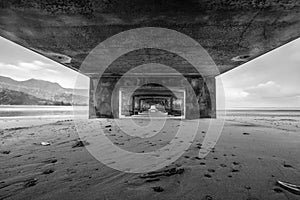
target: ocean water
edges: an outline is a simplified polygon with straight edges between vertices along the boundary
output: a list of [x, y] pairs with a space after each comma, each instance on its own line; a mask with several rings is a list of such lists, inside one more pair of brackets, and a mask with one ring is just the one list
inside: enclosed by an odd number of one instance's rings
[[281, 117], [285, 118], [296, 117], [300, 117], [300, 108], [251, 108], [241, 108], [239, 109], [230, 109], [226, 110], [226, 116], [231, 117], [237, 116], [242, 117]]
[[244, 122], [259, 123], [263, 125], [267, 125], [270, 124], [278, 126], [292, 126], [298, 128], [300, 128], [300, 109], [299, 107], [297, 108], [239, 108], [229, 109], [224, 112], [224, 111], [219, 112], [219, 113], [218, 117], [222, 117], [226, 119], [226, 120], [230, 120]]
[[76, 116], [77, 117], [87, 117], [88, 115], [88, 107], [86, 106], [45, 106], [25, 105], [0, 105], [0, 119], [13, 119], [20, 118], [18, 119], [39, 118], [70, 118], [74, 117], [75, 114]]
[[[46, 106], [24, 105], [0, 105], [0, 119], [20, 118], [63, 118], [77, 116], [88, 117], [88, 106]], [[252, 118], [271, 119], [285, 121], [300, 121], [300, 108], [236, 108], [232, 109], [229, 109], [225, 111], [218, 112], [218, 117], [224, 117], [230, 119], [239, 117], [244, 118]]]

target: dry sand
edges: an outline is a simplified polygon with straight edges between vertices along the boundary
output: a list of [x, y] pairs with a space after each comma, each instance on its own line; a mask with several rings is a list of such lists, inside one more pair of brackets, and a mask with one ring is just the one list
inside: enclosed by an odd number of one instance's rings
[[[221, 137], [213, 150], [203, 159], [197, 158], [209, 121], [201, 120], [199, 132], [191, 145], [180, 158], [170, 165], [167, 169], [174, 167], [176, 169], [152, 174], [135, 174], [121, 172], [110, 168], [96, 160], [78, 140], [73, 121], [60, 121], [47, 124], [36, 123], [17, 125], [11, 125], [0, 129], [0, 199], [101, 199], [105, 200], [120, 199], [173, 199], [195, 199], [206, 200], [213, 199], [228, 200], [232, 199], [241, 200], [267, 200], [300, 199], [298, 196], [278, 187], [275, 181], [280, 180], [300, 185], [300, 127], [278, 121], [279, 126], [258, 120], [252, 120], [239, 118], [226, 121]], [[82, 141], [87, 146], [95, 144], [87, 142], [97, 133], [97, 129], [100, 125], [108, 137], [114, 144], [126, 150], [138, 153], [149, 152], [165, 146], [175, 135], [179, 128], [179, 120], [168, 120], [162, 130], [158, 127], [149, 127], [149, 137], [141, 139], [123, 133], [113, 120], [100, 119], [98, 120], [83, 120], [77, 125], [83, 128], [88, 128]], [[136, 118], [135, 122], [141, 125], [147, 125], [147, 121]], [[50, 142], [50, 146], [40, 146], [41, 141]], [[138, 134], [138, 130], [132, 130], [132, 134]], [[194, 123], [187, 121], [190, 126]], [[104, 127], [111, 124], [113, 127]], [[156, 130], [160, 132], [155, 135]]]

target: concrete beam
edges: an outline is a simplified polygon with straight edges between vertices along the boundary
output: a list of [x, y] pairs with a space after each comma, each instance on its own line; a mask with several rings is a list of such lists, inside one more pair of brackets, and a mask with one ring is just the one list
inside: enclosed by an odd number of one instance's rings
[[112, 35], [129, 29], [148, 26], [169, 28], [185, 34], [197, 40], [208, 52], [218, 66], [221, 74], [250, 60], [295, 39], [300, 36], [300, 3], [296, 0], [257, 0], [253, 1], [245, 0], [188, 0], [184, 1], [174, 0], [85, 0], [81, 1], [73, 0], [47, 0], [43, 1], [35, 0], [20, 1], [14, 0], [10, 1], [2, 0], [0, 4], [0, 35], [6, 38], [67, 66], [77, 70], [86, 56], [95, 46]]

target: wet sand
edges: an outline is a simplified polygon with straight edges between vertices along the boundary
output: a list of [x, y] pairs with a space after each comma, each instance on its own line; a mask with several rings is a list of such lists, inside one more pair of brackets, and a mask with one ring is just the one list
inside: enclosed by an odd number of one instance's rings
[[[46, 124], [30, 124], [30, 127], [16, 125], [0, 129], [0, 199], [132, 199], [212, 199], [263, 200], [270, 199], [274, 200], [299, 199], [297, 195], [283, 189], [276, 185], [277, 179], [300, 185], [300, 162], [299, 158], [300, 148], [300, 129], [293, 124], [278, 122], [278, 126], [261, 121], [238, 118], [226, 121], [223, 131], [214, 149], [204, 158], [199, 158], [198, 154], [208, 127], [208, 121], [202, 119], [199, 131], [191, 145], [180, 158], [167, 167], [158, 172], [147, 174], [124, 173], [110, 168], [96, 160], [85, 147], [93, 146], [91, 138], [97, 134], [97, 128], [102, 127], [105, 134], [113, 143], [123, 149], [138, 153], [150, 152], [163, 147], [169, 143], [175, 135], [180, 127], [179, 120], [168, 120], [164, 128], [152, 127], [144, 133], [149, 132], [149, 136], [142, 139], [124, 134], [114, 121], [106, 119], [92, 120], [83, 120], [75, 126], [74, 121], [65, 120]], [[76, 132], [76, 127], [86, 128], [85, 136], [80, 138]], [[147, 121], [140, 119], [135, 119], [136, 124], [147, 125]], [[50, 146], [41, 146], [41, 141], [50, 142]], [[132, 134], [139, 134], [138, 130], [132, 130]]]

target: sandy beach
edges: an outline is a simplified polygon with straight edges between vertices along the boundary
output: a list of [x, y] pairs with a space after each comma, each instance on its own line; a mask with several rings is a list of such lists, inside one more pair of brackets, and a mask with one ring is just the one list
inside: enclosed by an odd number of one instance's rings
[[[88, 142], [97, 132], [96, 127], [102, 127], [105, 133], [112, 143], [123, 149], [138, 153], [149, 152], [166, 145], [174, 136], [180, 127], [179, 120], [168, 120], [158, 134], [151, 135], [156, 128], [148, 129], [150, 136], [137, 141], [136, 137], [127, 135], [110, 119], [83, 120], [75, 124], [73, 120], [49, 121], [44, 125], [42, 118], [39, 122], [15, 124], [11, 121], [3, 121], [0, 132], [1, 153], [0, 158], [0, 199], [101, 199], [105, 200], [120, 199], [192, 199], [209, 200], [214, 199], [260, 200], [273, 199], [271, 200], [300, 199], [297, 195], [283, 189], [276, 184], [277, 180], [300, 184], [300, 162], [299, 158], [300, 146], [299, 123], [290, 123], [285, 120], [270, 124], [270, 119], [261, 120], [238, 117], [233, 117], [226, 120], [222, 133], [214, 149], [203, 159], [198, 157], [208, 121], [201, 120], [199, 131], [191, 145], [180, 158], [167, 167], [157, 172], [145, 174], [125, 173], [112, 169], [101, 163], [92, 156], [84, 146], [90, 147], [96, 144]], [[76, 131], [76, 126], [89, 127], [85, 132], [86, 138], [80, 138]], [[135, 123], [148, 124], [146, 120], [136, 118]], [[50, 146], [43, 146], [40, 142], [49, 142]]]

